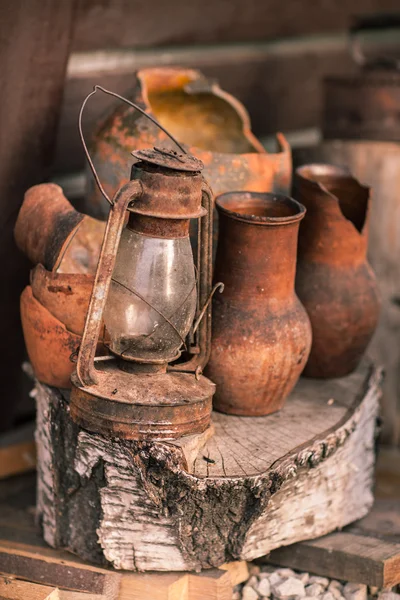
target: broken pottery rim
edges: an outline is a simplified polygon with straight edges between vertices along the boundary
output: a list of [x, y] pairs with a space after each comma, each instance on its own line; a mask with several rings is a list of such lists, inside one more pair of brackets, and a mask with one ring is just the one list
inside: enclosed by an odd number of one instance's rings
[[[346, 166], [339, 166], [328, 163], [309, 163], [298, 167], [295, 171], [295, 176], [301, 183], [313, 188], [317, 188], [321, 189], [332, 197], [338, 199], [337, 195], [330, 191], [326, 184], [337, 183], [340, 185], [347, 184], [355, 185], [366, 191], [370, 191], [370, 186], [365, 185], [358, 180]], [[326, 179], [321, 181], [321, 177]]]
[[[282, 193], [266, 192], [241, 191], [225, 192], [217, 196], [215, 200], [217, 211], [233, 219], [254, 225], [286, 225], [299, 222], [304, 218], [306, 211], [305, 206], [291, 197]], [[266, 207], [274, 203], [281, 206], [285, 206], [293, 211], [293, 214], [279, 216], [257, 215], [249, 213], [238, 212], [227, 207], [224, 203], [229, 203], [230, 199], [233, 206], [237, 205], [240, 199], [244, 204], [248, 201], [253, 200], [260, 208], [263, 204]]]

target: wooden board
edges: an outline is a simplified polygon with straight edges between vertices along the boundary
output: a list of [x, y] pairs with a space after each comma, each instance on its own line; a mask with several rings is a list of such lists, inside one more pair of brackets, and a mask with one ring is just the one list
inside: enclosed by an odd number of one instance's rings
[[398, 12], [397, 0], [349, 0], [345, 2], [335, 2], [335, 0], [288, 0], [283, 7], [279, 0], [249, 0], [245, 3], [241, 0], [192, 0], [188, 3], [181, 0], [170, 0], [167, 8], [163, 0], [154, 0], [150, 3], [144, 3], [139, 0], [115, 0], [106, 2], [99, 0], [85, 0], [80, 3], [74, 33], [74, 49], [94, 49], [106, 47], [139, 47], [166, 44], [202, 44], [227, 42], [240, 42], [304, 34], [329, 32], [347, 29], [354, 15], [369, 14], [376, 12]]
[[302, 539], [313, 538], [348, 524], [366, 514], [372, 503], [371, 487], [373, 474], [375, 421], [377, 416], [380, 374], [366, 362], [349, 377], [333, 381], [301, 380], [282, 411], [269, 417], [253, 418], [230, 417], [216, 413], [213, 417], [215, 433], [201, 448], [191, 470], [181, 447], [165, 442], [139, 443], [108, 439], [79, 429], [70, 419], [67, 398], [45, 386], [37, 384], [38, 420], [38, 508], [47, 542], [54, 547], [66, 547], [85, 559], [127, 570], [183, 571], [218, 566], [227, 561], [254, 559], [277, 547]]
[[318, 539], [275, 550], [266, 558], [267, 562], [300, 570], [306, 570], [319, 575], [366, 584], [381, 588], [394, 586], [400, 583], [400, 479], [399, 475], [400, 451], [382, 450], [377, 464], [376, 500], [372, 509], [367, 516], [341, 531], [336, 532]]

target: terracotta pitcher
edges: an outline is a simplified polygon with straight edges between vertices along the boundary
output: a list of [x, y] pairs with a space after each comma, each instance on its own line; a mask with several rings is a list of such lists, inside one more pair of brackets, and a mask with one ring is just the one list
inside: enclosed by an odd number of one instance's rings
[[[105, 223], [77, 212], [65, 197], [61, 188], [54, 184], [40, 184], [28, 189], [18, 216], [14, 232], [17, 245], [35, 266], [31, 273], [31, 282], [22, 293], [20, 302], [21, 320], [27, 352], [37, 378], [42, 382], [52, 386], [66, 388], [70, 387], [70, 376], [75, 366], [70, 358], [79, 348], [105, 227]], [[100, 343], [99, 350], [105, 351]]]
[[313, 341], [310, 356], [303, 374], [312, 377], [341, 377], [353, 371], [360, 361], [377, 326], [380, 304], [375, 276], [367, 260], [368, 225], [370, 202], [370, 189], [360, 184], [346, 169], [325, 164], [310, 164], [296, 169], [295, 196], [307, 208], [307, 214], [300, 228], [296, 290], [309, 315], [313, 332]]
[[216, 259], [215, 280], [225, 283], [224, 293], [215, 295], [213, 305], [213, 327], [211, 356], [207, 369], [208, 375], [217, 385], [215, 400], [215, 409], [231, 414], [255, 416], [269, 414], [281, 408], [287, 396], [297, 381], [307, 360], [311, 344], [311, 330], [308, 317], [294, 290], [298, 231], [300, 222], [305, 213], [304, 206], [284, 195], [268, 193], [234, 192], [220, 195], [216, 201], [220, 222], [220, 234]]

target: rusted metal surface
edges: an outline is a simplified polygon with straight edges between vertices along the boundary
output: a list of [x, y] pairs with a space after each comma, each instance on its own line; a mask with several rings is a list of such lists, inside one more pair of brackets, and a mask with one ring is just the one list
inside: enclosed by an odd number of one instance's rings
[[76, 211], [65, 197], [60, 186], [53, 184], [42, 184], [32, 187], [27, 191], [19, 213], [14, 232], [16, 242], [20, 250], [35, 264], [41, 263], [49, 270], [56, 269], [73, 235], [84, 216]]
[[107, 222], [105, 233], [87, 314], [77, 363], [76, 378], [80, 385], [84, 387], [95, 385], [97, 381], [97, 374], [94, 364], [94, 360], [101, 327], [102, 319], [112, 275], [121, 234], [125, 221], [125, 216], [128, 206], [141, 192], [141, 186], [139, 181], [132, 181], [121, 188], [114, 198], [110, 216]]
[[298, 229], [305, 212], [304, 207], [292, 199], [282, 195], [239, 192], [225, 194], [217, 198], [216, 203], [220, 221], [220, 230], [214, 278], [225, 282], [224, 294], [214, 297], [213, 310], [212, 350], [206, 373], [217, 386], [214, 405], [217, 410], [233, 414], [253, 416], [264, 415], [279, 410], [298, 379], [307, 360], [311, 344], [311, 331], [308, 317], [294, 290]]
[[[214, 194], [241, 189], [257, 191], [274, 191], [288, 193], [291, 183], [291, 155], [290, 148], [283, 135], [278, 134], [277, 139], [279, 149], [276, 154], [267, 153], [261, 144], [251, 132], [249, 116], [242, 104], [232, 96], [222, 90], [217, 83], [208, 81], [199, 71], [175, 68], [152, 68], [137, 72], [138, 85], [133, 98], [168, 129], [188, 151], [204, 163], [203, 175], [213, 190]], [[99, 126], [93, 138], [92, 147], [93, 160], [106, 192], [112, 196], [121, 184], [127, 181], [132, 160], [131, 152], [155, 146], [163, 146], [176, 150], [166, 135], [132, 108], [121, 105]], [[108, 207], [92, 182], [88, 197], [92, 211], [98, 215], [107, 215]]]
[[155, 167], [150, 163], [142, 161], [132, 166], [131, 179], [140, 181], [142, 191], [140, 196], [129, 210], [132, 212], [157, 218], [170, 219], [187, 219], [196, 218], [204, 214], [204, 210], [201, 205], [201, 191], [203, 178], [200, 172], [188, 172], [187, 170], [180, 172], [166, 168]]
[[192, 374], [182, 373], [156, 374], [152, 373], [127, 373], [118, 368], [114, 361], [108, 362], [106, 370], [102, 371], [101, 366], [107, 363], [98, 362], [97, 366], [98, 384], [82, 388], [74, 373], [72, 377], [73, 386], [71, 394], [71, 417], [81, 426], [91, 431], [123, 438], [139, 440], [146, 439], [175, 439], [185, 435], [203, 432], [209, 426], [212, 406], [212, 397], [216, 386], [202, 375], [198, 380]]
[[297, 272], [296, 277], [296, 290], [309, 315], [313, 332], [313, 342], [309, 360], [304, 371], [305, 375], [313, 377], [340, 377], [352, 372], [359, 363], [377, 326], [380, 304], [375, 276], [367, 260], [367, 249], [370, 203], [370, 189], [362, 185], [345, 169], [324, 164], [312, 164], [297, 168], [295, 180], [295, 196], [308, 210], [300, 229]]
[[196, 330], [189, 335], [191, 342], [188, 348], [188, 352], [191, 357], [185, 362], [175, 366], [170, 364], [169, 368], [172, 372], [175, 369], [184, 372], [202, 372], [208, 361], [211, 353], [212, 315], [211, 305], [209, 299], [212, 293], [212, 279], [213, 267], [212, 263], [213, 245], [213, 193], [208, 183], [204, 180], [202, 186], [202, 206], [205, 212], [200, 219], [197, 233], [198, 237], [196, 269], [198, 276], [197, 282], [198, 306], [194, 327]]
[[182, 237], [188, 237], [190, 224], [189, 220], [183, 219], [177, 219], [155, 218], [138, 214], [132, 213], [129, 218], [127, 226], [128, 228], [141, 234], [154, 237], [174, 239]]
[[83, 332], [86, 315], [93, 286], [94, 276], [85, 274], [61, 274], [48, 271], [39, 263], [31, 273], [31, 285], [34, 298], [39, 302], [57, 319], [65, 326], [68, 331], [77, 335], [81, 336]]
[[[162, 166], [162, 155], [166, 153], [157, 149], [142, 155], [132, 171], [132, 180], [121, 188], [114, 197], [108, 219], [79, 352], [77, 368], [72, 377], [71, 416], [78, 423], [91, 431], [132, 439], [170, 439], [203, 431], [210, 425], [211, 401], [216, 386], [200, 374], [210, 346], [210, 310], [199, 303], [211, 292], [211, 269], [212, 219], [210, 212], [212, 194], [198, 170], [201, 165], [192, 157], [173, 155], [173, 161], [189, 163], [196, 168], [181, 170], [171, 167], [171, 157], [169, 150], [165, 156], [166, 168]], [[158, 237], [169, 220], [173, 225], [172, 229], [167, 227], [167, 232], [171, 234], [178, 221], [186, 222], [186, 236], [190, 217], [203, 217], [199, 232], [204, 248], [200, 245], [197, 266], [199, 278], [198, 314], [205, 315], [197, 331], [192, 327], [188, 345], [189, 360], [176, 366], [173, 372], [167, 372], [166, 358], [143, 358], [135, 346], [135, 353], [127, 355], [111, 343], [110, 350], [119, 357], [119, 361], [111, 356], [105, 361], [96, 361], [96, 345], [99, 339], [101, 323], [116, 262], [118, 248], [127, 212], [130, 213], [128, 227], [135, 231], [137, 216], [139, 229], [147, 228], [145, 235]], [[180, 334], [169, 319], [135, 290], [128, 290], [144, 301]], [[132, 361], [128, 368], [121, 368], [120, 363], [125, 360]], [[175, 359], [181, 355], [178, 346]], [[198, 341], [195, 351], [191, 343]], [[191, 361], [190, 353], [197, 354]], [[177, 237], [183, 237], [180, 228]], [[129, 260], [124, 267], [129, 270]], [[201, 319], [197, 319], [196, 330]]]

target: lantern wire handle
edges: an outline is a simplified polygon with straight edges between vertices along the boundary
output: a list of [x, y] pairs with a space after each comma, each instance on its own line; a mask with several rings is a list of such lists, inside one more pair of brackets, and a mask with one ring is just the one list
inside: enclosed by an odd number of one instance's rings
[[214, 295], [218, 289], [221, 294], [224, 290], [224, 283], [220, 282], [217, 282], [213, 287], [206, 302], [201, 311], [193, 327], [193, 334], [196, 332], [200, 324], [209, 305]]
[[155, 118], [150, 115], [143, 109], [141, 107], [120, 95], [95, 84], [93, 91], [87, 95], [83, 102], [79, 113], [78, 124], [80, 138], [85, 152], [86, 157], [100, 192], [111, 206], [114, 204], [104, 189], [101, 183], [88, 150], [84, 137], [82, 127], [82, 117], [84, 109], [89, 98], [95, 94], [99, 90], [104, 93], [119, 99], [134, 108], [151, 121], [171, 139], [184, 154], [188, 153], [183, 147]]

